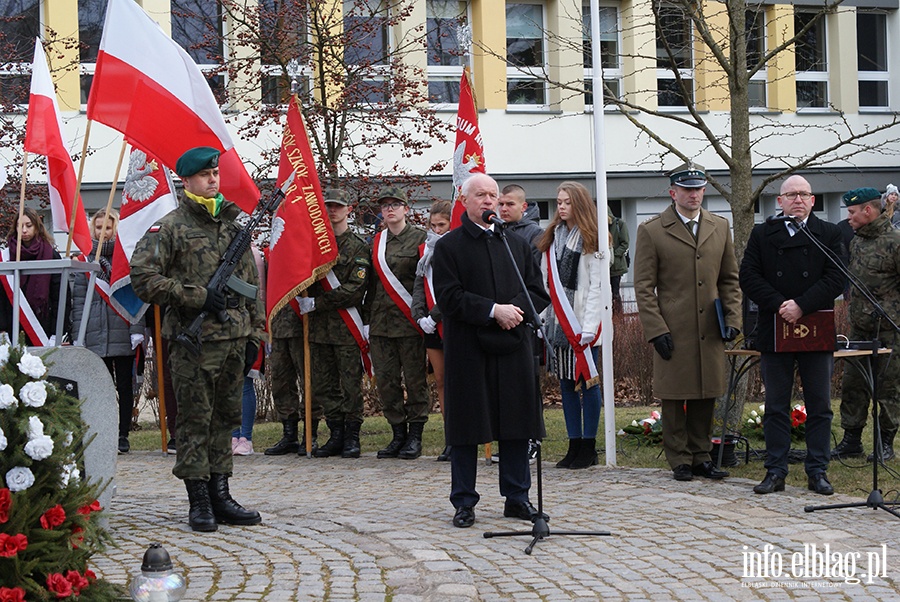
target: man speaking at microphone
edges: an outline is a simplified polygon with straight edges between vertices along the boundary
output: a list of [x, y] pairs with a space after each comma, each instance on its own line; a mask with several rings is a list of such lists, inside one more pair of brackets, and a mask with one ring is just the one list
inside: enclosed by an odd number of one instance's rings
[[844, 257], [841, 233], [836, 225], [821, 220], [811, 213], [815, 200], [809, 183], [802, 176], [791, 176], [782, 184], [777, 201], [784, 214], [753, 227], [740, 268], [740, 284], [745, 295], [759, 306], [756, 349], [761, 352], [760, 368], [766, 391], [765, 419], [763, 425], [767, 453], [765, 464], [767, 472], [763, 481], [754, 487], [754, 493], [765, 494], [784, 490], [791, 442], [791, 395], [793, 387], [795, 363], [799, 371], [807, 414], [805, 434], [807, 449], [805, 465], [809, 489], [823, 495], [830, 495], [835, 491], [825, 475], [829, 463], [832, 415], [830, 391], [833, 368], [833, 351], [775, 352], [776, 315], [791, 324], [816, 311], [833, 308], [835, 298], [843, 292], [845, 281], [839, 267], [825, 255], [811, 239], [815, 238], [838, 258]]
[[539, 394], [536, 390], [529, 321], [528, 294], [538, 313], [550, 303], [528, 242], [514, 235], [506, 238], [527, 289], [523, 291], [499, 234], [498, 218], [492, 214], [500, 195], [496, 181], [484, 174], [475, 174], [464, 182], [459, 200], [465, 208], [461, 225], [444, 236], [435, 247], [433, 262], [435, 293], [443, 314], [445, 365], [445, 421], [446, 443], [451, 446], [451, 502], [455, 508], [454, 527], [471, 527], [475, 520], [474, 507], [480, 499], [476, 489], [477, 445], [494, 440], [499, 441], [503, 461], [499, 464], [500, 494], [506, 498], [503, 516], [534, 521], [539, 514], [528, 498], [531, 478], [527, 453], [528, 438], [540, 439], [545, 435]]

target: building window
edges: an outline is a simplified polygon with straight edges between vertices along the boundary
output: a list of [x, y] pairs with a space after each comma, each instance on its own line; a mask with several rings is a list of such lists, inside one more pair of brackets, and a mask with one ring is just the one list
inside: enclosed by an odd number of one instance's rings
[[384, 0], [343, 0], [344, 50], [344, 61], [346, 65], [348, 78], [345, 94], [350, 105], [363, 104], [382, 104], [388, 102], [390, 96], [388, 83], [390, 50], [388, 30], [389, 3]]
[[506, 7], [507, 60], [507, 103], [512, 106], [546, 106], [545, 62], [544, 17], [542, 4], [507, 2]]
[[826, 41], [826, 17], [817, 12], [796, 11], [794, 16], [795, 32], [799, 32], [812, 23], [808, 30], [797, 39], [795, 46], [795, 72], [798, 109], [809, 108], [827, 108], [829, 99], [828, 94], [828, 67], [826, 57], [827, 50]]
[[[656, 38], [658, 107], [683, 107], [693, 103], [693, 73], [692, 22], [681, 6], [662, 3], [657, 7]], [[681, 85], [676, 77], [676, 71], [681, 80]]]
[[299, 84], [298, 95], [309, 95], [311, 83], [311, 70], [308, 43], [308, 16], [305, 5], [286, 0], [260, 0], [260, 34], [261, 94], [263, 103], [269, 105], [285, 104], [291, 95], [291, 72], [295, 67], [299, 72], [297, 76]]
[[[747, 10], [745, 19], [746, 43], [746, 56], [747, 68], [751, 69], [757, 66], [765, 55], [766, 49], [765, 20], [765, 9], [756, 10]], [[764, 64], [759, 70], [752, 74], [748, 85], [749, 107], [753, 109], [763, 109], [767, 107], [767, 97], [766, 93], [767, 79], [767, 71]]]
[[171, 38], [185, 49], [204, 74], [218, 102], [224, 104], [226, 96], [226, 75], [224, 63], [224, 33], [222, 12], [219, 0], [171, 0]]
[[106, 8], [107, 0], [78, 0], [79, 51], [80, 71], [80, 103], [86, 106], [96, 65], [101, 40]]
[[867, 108], [886, 108], [890, 106], [889, 99], [889, 85], [887, 35], [887, 16], [883, 13], [857, 11], [857, 53], [859, 88], [859, 106]]
[[[603, 82], [615, 99], [620, 96], [622, 75], [619, 34], [619, 23], [618, 8], [614, 6], [599, 6], [600, 44]], [[583, 61], [585, 73], [585, 103], [588, 107], [593, 105], [593, 79], [594, 75], [592, 61], [591, 17], [589, 4], [584, 4], [583, 9]], [[604, 91], [604, 105], [612, 104], [608, 93]]]
[[426, 0], [426, 11], [427, 60], [428, 68], [428, 91], [430, 103], [457, 104], [459, 100], [459, 84], [464, 66], [467, 59], [465, 55], [466, 49], [460, 49], [457, 37], [458, 30], [466, 25], [467, 21], [466, 3], [458, 0]]
[[31, 65], [34, 57], [35, 39], [40, 36], [40, 0], [9, 0], [0, 4], [0, 35], [3, 57], [0, 61], [0, 106], [20, 105], [27, 105], [29, 101]]

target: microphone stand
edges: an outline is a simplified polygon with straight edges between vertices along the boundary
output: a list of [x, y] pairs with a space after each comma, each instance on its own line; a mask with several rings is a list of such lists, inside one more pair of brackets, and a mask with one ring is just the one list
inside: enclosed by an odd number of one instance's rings
[[805, 513], [820, 510], [847, 508], [864, 508], [881, 509], [900, 519], [900, 514], [891, 507], [898, 506], [900, 502], [885, 502], [882, 491], [878, 486], [878, 465], [883, 462], [879, 423], [877, 361], [881, 345], [878, 336], [881, 326], [882, 320], [888, 323], [895, 332], [900, 332], [900, 327], [894, 322], [864, 283], [844, 265], [840, 258], [834, 256], [834, 252], [807, 231], [806, 224], [796, 218], [788, 220], [814, 244], [833, 263], [852, 285], [868, 302], [873, 309], [873, 313], [877, 324], [874, 339], [858, 348], [871, 350], [867, 369], [853, 362], [855, 368], [859, 370], [871, 385], [873, 429], [873, 443], [875, 447], [873, 454], [873, 486], [865, 502], [811, 506], [804, 506]]
[[[518, 536], [528, 536], [533, 538], [524, 551], [527, 555], [531, 554], [537, 542], [550, 536], [551, 531], [547, 523], [549, 519], [543, 512], [542, 450], [541, 442], [539, 441], [536, 461], [538, 508], [538, 512], [533, 522], [533, 528], [529, 531], [484, 532], [483, 538]], [[548, 340], [544, 325], [534, 305], [514, 256], [509, 245], [504, 225], [497, 221], [484, 219], [495, 225], [495, 231], [503, 243], [527, 303], [528, 319], [527, 325], [531, 327], [536, 338], [539, 331], [543, 332], [544, 340]], [[552, 534], [564, 536], [611, 536], [611, 532], [603, 531], [556, 531]], [[538, 403], [542, 404], [540, 390]]]

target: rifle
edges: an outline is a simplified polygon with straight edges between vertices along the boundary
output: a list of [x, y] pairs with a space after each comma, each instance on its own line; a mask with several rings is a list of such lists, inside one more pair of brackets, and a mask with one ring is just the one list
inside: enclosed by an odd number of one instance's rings
[[[227, 288], [238, 263], [251, 244], [253, 232], [265, 216], [274, 212], [278, 207], [294, 180], [295, 172], [292, 172], [281, 187], [275, 190], [268, 201], [260, 200], [256, 210], [251, 219], [241, 231], [237, 233], [230, 243], [219, 265], [206, 287], [221, 291]], [[193, 354], [198, 356], [201, 352], [202, 344], [201, 334], [203, 321], [208, 316], [208, 312], [203, 309], [195, 318], [190, 325], [179, 334], [175, 340], [184, 346]], [[223, 309], [217, 313], [217, 318], [222, 324], [230, 320], [227, 311]]]

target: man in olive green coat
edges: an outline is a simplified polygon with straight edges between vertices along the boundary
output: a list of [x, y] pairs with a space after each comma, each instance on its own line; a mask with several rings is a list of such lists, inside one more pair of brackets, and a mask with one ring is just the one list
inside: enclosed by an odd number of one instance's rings
[[715, 398], [725, 393], [727, 365], [715, 301], [721, 300], [725, 320], [726, 342], [738, 336], [741, 317], [741, 295], [738, 282], [739, 273], [728, 221], [701, 208], [706, 182], [705, 172], [698, 165], [686, 164], [671, 172], [669, 193], [674, 204], [638, 227], [635, 260], [635, 294], [644, 335], [655, 347], [653, 383], [654, 395], [662, 400], [663, 442], [667, 459], [677, 480], [691, 480], [694, 475], [718, 479], [728, 475], [711, 463], [711, 432]]

